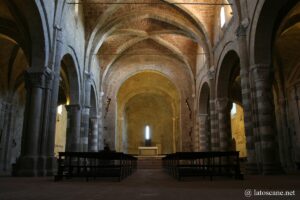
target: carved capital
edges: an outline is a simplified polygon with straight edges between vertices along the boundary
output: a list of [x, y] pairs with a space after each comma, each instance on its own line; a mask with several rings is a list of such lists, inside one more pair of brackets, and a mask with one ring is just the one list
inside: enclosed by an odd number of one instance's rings
[[31, 68], [29, 68], [25, 73], [25, 82], [26, 88], [50, 88], [52, 87], [53, 73], [49, 68], [45, 68], [41, 70], [35, 70]]
[[85, 72], [84, 75], [86, 81], [88, 81], [92, 80], [93, 76], [91, 73], [87, 72]]
[[241, 37], [246, 36], [248, 27], [249, 25], [249, 19], [247, 18], [245, 18], [238, 27], [236, 31], [236, 33], [237, 37]]
[[67, 105], [65, 106], [67, 111], [70, 112], [74, 113], [72, 112], [76, 112], [80, 111], [81, 107], [79, 104], [75, 104], [71, 105]]
[[206, 114], [199, 114], [198, 117], [200, 125], [201, 124], [206, 123], [206, 122], [208, 119], [208, 115]]
[[270, 66], [271, 65], [263, 64], [258, 64], [254, 65], [250, 67], [251, 73], [252, 76], [254, 81], [263, 81], [261, 80], [265, 81], [270, 80], [271, 76], [271, 71], [272, 73]]
[[209, 80], [211, 80], [215, 79], [215, 71], [213, 67], [211, 67], [207, 73], [207, 76]]
[[216, 100], [216, 106], [218, 111], [221, 112], [229, 111], [230, 107], [231, 107], [231, 103], [228, 98], [220, 98]]

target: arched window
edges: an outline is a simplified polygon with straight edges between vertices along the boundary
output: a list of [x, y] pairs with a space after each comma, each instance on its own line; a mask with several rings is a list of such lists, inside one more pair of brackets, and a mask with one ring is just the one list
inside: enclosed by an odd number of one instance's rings
[[225, 24], [226, 22], [226, 17], [225, 10], [224, 6], [222, 6], [220, 12], [220, 25], [222, 29]]
[[60, 115], [62, 115], [63, 110], [62, 105], [59, 105], [57, 108], [57, 113]]
[[236, 104], [234, 103], [233, 102], [231, 112], [231, 116], [234, 116], [237, 112]]
[[74, 8], [75, 15], [77, 18], [79, 11], [79, 0], [75, 0], [74, 3], [75, 3]]
[[145, 140], [150, 140], [150, 127], [147, 125], [145, 128]]

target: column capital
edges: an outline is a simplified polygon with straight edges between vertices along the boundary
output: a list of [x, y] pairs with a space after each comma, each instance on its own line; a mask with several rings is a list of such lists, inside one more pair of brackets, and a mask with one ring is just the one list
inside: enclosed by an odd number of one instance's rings
[[217, 110], [222, 112], [223, 111], [229, 110], [230, 108], [230, 103], [231, 103], [229, 99], [227, 98], [220, 98], [216, 99], [216, 104]]
[[36, 88], [52, 88], [53, 72], [52, 70], [46, 67], [42, 69], [38, 69], [30, 68], [27, 70], [26, 69], [24, 80], [25, 78], [25, 83], [27, 88], [35, 87]]
[[177, 115], [176, 117], [172, 117], [173, 122], [174, 121], [178, 119]]
[[245, 18], [238, 27], [236, 31], [236, 35], [237, 37], [241, 37], [246, 36], [248, 27], [249, 25], [249, 19], [247, 18]]
[[84, 75], [86, 81], [91, 81], [93, 77], [93, 74], [89, 72], [85, 72]]
[[70, 111], [79, 111], [81, 109], [81, 105], [79, 104], [70, 104], [72, 105], [67, 105], [65, 106], [67, 111], [69, 112]]
[[285, 104], [286, 106], [287, 100], [288, 99], [281, 97], [283, 98], [279, 98], [279, 104], [284, 106]]
[[208, 114], [199, 114], [198, 117], [200, 122], [206, 122], [208, 118]]
[[269, 64], [255, 64], [250, 67], [251, 74], [253, 77], [254, 81], [257, 81], [269, 79], [271, 76], [271, 68]]
[[96, 120], [100, 119], [100, 116], [98, 115], [94, 116], [90, 116], [90, 119], [96, 119]]
[[215, 78], [215, 73], [216, 75], [214, 67], [212, 67], [208, 70], [207, 75], [208, 79], [210, 80], [214, 80]]

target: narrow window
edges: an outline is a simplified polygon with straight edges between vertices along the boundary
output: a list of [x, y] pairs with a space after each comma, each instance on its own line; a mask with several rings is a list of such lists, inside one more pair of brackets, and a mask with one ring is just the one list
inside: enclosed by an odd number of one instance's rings
[[59, 105], [57, 108], [57, 113], [60, 115], [62, 115], [63, 109], [62, 110], [62, 105]]
[[231, 111], [231, 116], [235, 115], [237, 111], [236, 106], [236, 105], [237, 104], [233, 103]]
[[145, 138], [146, 140], [150, 140], [150, 127], [147, 125], [145, 128]]
[[226, 22], [225, 10], [224, 6], [222, 6], [220, 12], [220, 24], [222, 29], [225, 24]]
[[78, 17], [79, 9], [79, 0], [75, 0], [75, 4], [74, 8], [75, 12], [75, 16]]

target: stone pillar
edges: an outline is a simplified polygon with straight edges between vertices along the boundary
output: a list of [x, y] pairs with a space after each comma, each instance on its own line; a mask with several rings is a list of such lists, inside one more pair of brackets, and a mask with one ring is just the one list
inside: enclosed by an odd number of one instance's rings
[[231, 107], [229, 99], [225, 98], [221, 98], [217, 99], [217, 107], [219, 124], [219, 128], [220, 144], [220, 150], [223, 151], [227, 151], [231, 150], [231, 143], [232, 139], [231, 130], [231, 126], [230, 109]]
[[[101, 93], [99, 103], [99, 123], [98, 127], [99, 131], [98, 140], [98, 148], [99, 150], [104, 148], [103, 139], [103, 103], [101, 102], [103, 102], [102, 98], [103, 100], [103, 95], [104, 95], [102, 91]], [[123, 141], [122, 142], [123, 144]]]
[[172, 141], [173, 149], [173, 153], [176, 153], [176, 129], [177, 131], [176, 124], [177, 118], [175, 117], [172, 118], [172, 124], [173, 122], [172, 126], [173, 124], [172, 137]]
[[81, 151], [86, 152], [88, 151], [88, 143], [89, 125], [90, 112], [90, 108], [91, 82], [91, 74], [87, 73], [85, 75], [85, 94], [84, 105], [85, 105], [82, 109], [81, 128]]
[[262, 163], [262, 170], [263, 174], [276, 174], [282, 172], [279, 160], [278, 147], [276, 140], [276, 123], [274, 111], [274, 102], [272, 88], [272, 80], [271, 67], [268, 65], [255, 65], [251, 67], [251, 72], [253, 80], [254, 86], [254, 96], [256, 104], [256, 115], [255, 119], [256, 129], [256, 148], [258, 148], [259, 158]]
[[[0, 172], [4, 172], [7, 173], [11, 166], [10, 160], [11, 158], [11, 142], [13, 135], [13, 122], [12, 118], [13, 112], [13, 107], [16, 106], [12, 104], [7, 102], [4, 102], [0, 103], [0, 119], [2, 122], [0, 125], [1, 136], [0, 141], [1, 139], [2, 146], [0, 143], [0, 168]], [[3, 113], [2, 115], [1, 117], [1, 113]]]
[[211, 136], [210, 140], [211, 144], [211, 150], [214, 151], [218, 151], [220, 149], [219, 140], [218, 120], [218, 114], [216, 110], [216, 101], [214, 100], [210, 100], [210, 114], [211, 118], [210, 122], [211, 126]]
[[199, 127], [199, 121], [197, 115], [195, 117], [194, 133], [193, 139], [194, 145], [193, 143], [194, 150], [195, 152], [199, 151], [200, 146], [200, 142]]
[[49, 72], [46, 68], [42, 71], [39, 71], [32, 68], [29, 68], [25, 74], [25, 84], [27, 92], [27, 96], [25, 112], [23, 128], [22, 143], [21, 155], [17, 162], [16, 175], [21, 176], [34, 176], [38, 175], [37, 168], [39, 156], [39, 149], [41, 148], [39, 142], [41, 139], [41, 122], [43, 109], [43, 94], [46, 82], [49, 77]]
[[244, 114], [244, 121], [246, 138], [247, 158], [246, 171], [250, 174], [256, 174], [258, 173], [258, 169], [256, 159], [255, 148], [255, 144], [254, 146], [255, 141], [253, 131], [252, 115], [251, 100], [251, 93], [249, 75], [249, 59], [247, 51], [247, 39], [246, 37], [247, 25], [245, 25], [241, 24], [238, 29], [237, 31], [237, 35], [239, 47], [240, 65], [241, 70], [240, 71], [241, 82], [242, 94], [242, 99]]
[[67, 132], [66, 145], [66, 151], [71, 152], [76, 152], [80, 151], [80, 123], [81, 115], [80, 111], [81, 109], [80, 105], [76, 104], [72, 105], [67, 105], [66, 107], [68, 114]]
[[289, 128], [288, 123], [288, 119], [287, 114], [288, 116], [287, 107], [287, 103], [288, 105], [287, 99], [283, 98], [280, 99], [279, 100], [279, 113], [281, 125], [281, 129], [278, 135], [278, 141], [281, 142], [281, 147], [280, 149], [282, 162], [280, 162], [284, 165], [282, 167], [286, 169], [288, 171], [293, 171], [295, 168], [293, 161], [293, 157], [297, 155], [292, 151], [293, 147], [293, 138], [293, 133]]
[[207, 124], [208, 120], [208, 115], [206, 114], [200, 114], [199, 118], [198, 116], [199, 126], [199, 132], [200, 142], [199, 140], [200, 146], [200, 151], [203, 152], [209, 151], [209, 136]]
[[88, 151], [91, 152], [97, 152], [98, 150], [98, 133], [99, 135], [98, 128], [98, 117], [94, 117], [90, 118], [90, 124], [91, 122], [90, 126], [91, 128], [89, 134], [89, 138]]
[[47, 158], [46, 165], [47, 175], [50, 176], [54, 174], [54, 170], [56, 170], [56, 158], [54, 157], [54, 153], [56, 125], [57, 107], [59, 91], [60, 79], [61, 59], [62, 49], [63, 43], [61, 39], [62, 37], [62, 29], [56, 26], [55, 25], [56, 36], [55, 41], [56, 39], [56, 42], [54, 54], [53, 73], [54, 73], [52, 84], [51, 100], [50, 104], [49, 115], [49, 125], [47, 138], [46, 149], [46, 160]]

